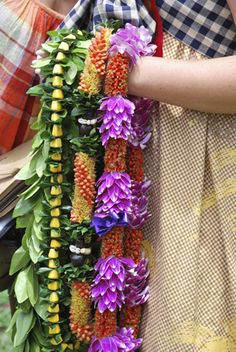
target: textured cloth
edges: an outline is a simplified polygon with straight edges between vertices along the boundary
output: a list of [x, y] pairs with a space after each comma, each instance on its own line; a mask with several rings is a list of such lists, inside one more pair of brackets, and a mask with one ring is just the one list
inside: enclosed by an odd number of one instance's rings
[[71, 28], [75, 25], [81, 28], [85, 28], [88, 30], [93, 30], [96, 28], [97, 24], [107, 20], [117, 19], [121, 20], [123, 24], [127, 23], [131, 23], [136, 26], [140, 26], [143, 25], [148, 28], [152, 36], [155, 32], [156, 24], [148, 12], [144, 5], [142, 0], [93, 0], [95, 1], [87, 0], [79, 0], [62, 23], [61, 22], [60, 28]]
[[225, 0], [156, 0], [157, 5], [160, 10], [160, 14], [163, 20], [163, 26], [165, 30], [177, 39], [206, 56], [211, 57], [227, 56], [236, 54], [236, 30], [230, 10]]
[[63, 17], [41, 4], [36, 0], [0, 0], [0, 14], [1, 18], [0, 25], [0, 154], [10, 150], [14, 147], [22, 143], [27, 137], [29, 121], [33, 113], [35, 99], [26, 95], [27, 90], [36, 82], [34, 71], [31, 67], [32, 61], [36, 56], [35, 52], [47, 38], [47, 31], [56, 28], [61, 22]]
[[[153, 138], [145, 153], [146, 176], [152, 180], [150, 207], [152, 215], [146, 225], [143, 247], [149, 259], [151, 272], [150, 289], [150, 297], [142, 318], [142, 336], [144, 340], [142, 352], [236, 352], [236, 181], [236, 116], [207, 114], [161, 103], [159, 111], [155, 110], [152, 117]], [[205, 58], [168, 34], [164, 35], [164, 56], [173, 59], [197, 60]]]

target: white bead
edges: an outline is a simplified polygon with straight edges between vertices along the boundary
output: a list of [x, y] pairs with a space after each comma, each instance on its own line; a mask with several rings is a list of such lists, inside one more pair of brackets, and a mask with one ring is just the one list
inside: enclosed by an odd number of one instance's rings
[[74, 245], [70, 245], [69, 248], [72, 253], [75, 253], [76, 251], [76, 247]]
[[80, 248], [76, 248], [75, 254], [76, 252], [76, 254], [80, 254], [81, 251]]
[[91, 253], [91, 248], [85, 248], [85, 253], [86, 255], [90, 255]]
[[85, 248], [81, 248], [80, 252], [82, 253], [80, 254], [85, 254], [85, 250], [87, 250]]

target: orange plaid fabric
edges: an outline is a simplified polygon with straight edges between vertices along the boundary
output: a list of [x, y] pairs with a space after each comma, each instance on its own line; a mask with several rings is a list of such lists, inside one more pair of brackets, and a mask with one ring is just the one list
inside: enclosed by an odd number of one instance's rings
[[35, 59], [36, 51], [40, 48], [42, 43], [46, 40], [48, 31], [54, 29], [59, 25], [64, 17], [41, 4], [39, 0], [2, 0], [0, 3], [0, 66], [0, 154], [8, 151], [25, 141], [29, 136], [29, 123], [31, 116], [36, 115], [36, 101], [34, 97], [29, 97], [26, 93], [31, 86], [37, 83], [37, 79], [31, 66], [32, 59]]

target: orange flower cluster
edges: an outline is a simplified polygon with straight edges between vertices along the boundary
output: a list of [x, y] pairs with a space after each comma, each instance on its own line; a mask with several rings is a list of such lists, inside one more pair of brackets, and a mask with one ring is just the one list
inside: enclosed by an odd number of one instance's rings
[[95, 334], [98, 339], [100, 339], [104, 337], [115, 335], [117, 327], [117, 322], [116, 324], [117, 318], [117, 312], [111, 312], [108, 310], [101, 314], [98, 310], [96, 310], [95, 317]]
[[101, 77], [105, 75], [106, 63], [106, 62], [108, 58], [108, 51], [110, 38], [112, 33], [112, 29], [108, 28], [100, 27], [100, 31], [96, 32], [95, 36], [92, 40], [92, 44], [89, 49], [89, 53], [91, 61], [95, 66], [99, 76]]
[[108, 28], [101, 27], [99, 31], [97, 31], [89, 49], [88, 55], [87, 55], [83, 72], [81, 75], [80, 80], [79, 89], [90, 95], [94, 95], [98, 94], [101, 88], [104, 75], [105, 75], [106, 63], [108, 56], [109, 43], [112, 32], [112, 29]]
[[70, 317], [70, 326], [71, 330], [77, 337], [79, 341], [83, 341], [89, 343], [93, 334], [93, 326], [90, 322], [91, 316], [91, 309], [90, 288], [90, 284], [87, 282], [74, 281], [72, 284], [71, 293]]
[[[127, 228], [125, 232], [124, 249], [125, 257], [131, 257], [137, 264], [141, 258], [141, 247], [143, 238], [142, 229], [135, 229]], [[144, 159], [143, 150], [140, 148], [129, 148], [128, 150], [127, 167], [130, 177], [134, 180], [139, 182], [144, 180]], [[134, 331], [134, 337], [137, 338], [138, 336], [140, 320], [141, 320], [141, 305], [132, 307], [124, 306], [121, 312], [121, 325], [124, 327], [132, 327]]]
[[107, 66], [107, 73], [105, 81], [105, 94], [109, 96], [115, 96], [119, 94], [126, 96], [128, 92], [127, 80], [128, 78], [129, 65], [130, 59], [126, 56], [123, 54], [119, 53], [115, 55], [111, 57], [110, 56]]
[[127, 163], [128, 172], [132, 180], [136, 181], [140, 181], [139, 182], [144, 180], [144, 171], [143, 167], [144, 159], [143, 150], [140, 148], [129, 148], [128, 152]]
[[95, 186], [95, 158], [93, 158], [84, 153], [80, 152], [76, 154], [74, 164], [74, 176], [75, 184], [74, 195], [72, 203], [71, 221], [80, 223], [85, 220], [89, 220], [91, 219], [94, 202], [96, 193]]
[[140, 261], [141, 257], [141, 248], [143, 237], [142, 231], [143, 230], [139, 229], [126, 228], [125, 233], [124, 245], [125, 251], [125, 256], [128, 257], [132, 258], [136, 264]]
[[134, 331], [134, 338], [138, 338], [139, 326], [141, 319], [141, 312], [142, 308], [141, 305], [137, 305], [139, 306], [130, 307], [126, 306], [122, 309], [120, 320], [121, 318], [121, 326], [134, 328], [133, 329]]
[[111, 231], [102, 238], [102, 245], [101, 254], [102, 258], [105, 258], [109, 256], [114, 256], [119, 258], [122, 257], [123, 251], [123, 241], [124, 231], [123, 227], [114, 227]]
[[108, 172], [112, 172], [114, 171], [121, 172], [125, 171], [126, 167], [126, 161], [127, 143], [125, 140], [121, 139], [109, 139], [105, 154], [104, 160], [105, 164], [105, 171]]

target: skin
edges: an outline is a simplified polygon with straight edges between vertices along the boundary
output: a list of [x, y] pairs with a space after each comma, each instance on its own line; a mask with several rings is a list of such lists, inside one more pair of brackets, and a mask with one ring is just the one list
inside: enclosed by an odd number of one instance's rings
[[[130, 74], [128, 82], [129, 86], [129, 94], [143, 96], [167, 103], [195, 110], [212, 113], [236, 114], [236, 55], [230, 57], [226, 57], [214, 59], [193, 61], [173, 60], [164, 58], [146, 57], [140, 59]], [[236, 21], [236, 0], [228, 0], [228, 4]]]
[[69, 11], [73, 8], [77, 1], [78, 0], [68, 0], [64, 1], [60, 0], [40, 0], [41, 2], [55, 11], [63, 15], [67, 15]]
[[128, 80], [129, 94], [133, 95], [146, 97], [163, 102], [195, 110], [212, 113], [236, 114], [236, 56], [234, 57], [229, 57], [205, 60], [191, 61], [174, 60], [151, 57], [145, 57], [140, 59], [130, 74]]

